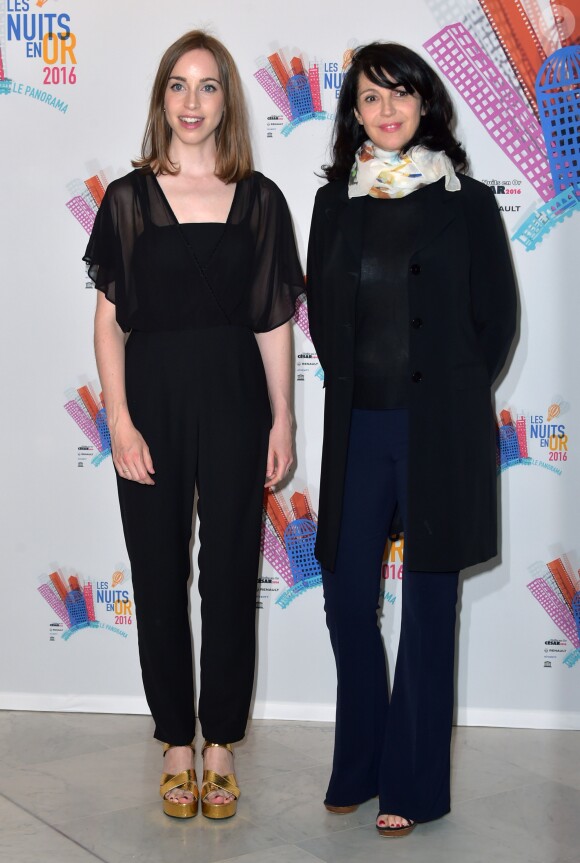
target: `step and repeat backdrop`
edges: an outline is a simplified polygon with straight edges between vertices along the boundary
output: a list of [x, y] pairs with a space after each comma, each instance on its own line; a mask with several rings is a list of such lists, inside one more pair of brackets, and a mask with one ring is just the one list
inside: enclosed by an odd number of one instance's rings
[[[351, 49], [376, 38], [403, 42], [422, 54], [443, 75], [457, 107], [459, 137], [467, 147], [473, 175], [493, 189], [508, 232], [520, 289], [521, 323], [510, 366], [495, 394], [498, 429], [497, 466], [501, 488], [501, 555], [488, 565], [464, 572], [458, 637], [457, 720], [461, 724], [580, 728], [580, 667], [579, 368], [580, 1], [412, 0], [381, 13], [356, 15], [345, 0], [329, 4], [215, 1], [206, 7], [179, 0], [160, 8], [132, 0], [0, 0], [1, 349], [3, 422], [1, 427], [3, 604], [1, 634], [0, 708], [147, 713], [140, 677], [131, 573], [121, 530], [105, 412], [92, 349], [92, 320], [96, 296], [81, 259], [106, 184], [130, 170], [130, 159], [138, 155], [153, 77], [163, 50], [187, 29], [206, 27], [230, 48], [240, 68], [250, 112], [256, 167], [279, 184], [289, 202], [303, 261], [320, 167], [326, 160], [336, 102]], [[324, 621], [319, 567], [314, 557], [323, 407], [323, 373], [309, 335], [307, 303], [296, 308], [294, 385], [297, 421], [297, 465], [289, 484], [270, 497], [264, 512], [263, 557], [257, 592], [259, 651], [254, 717], [333, 719], [336, 677]], [[397, 643], [404, 541], [386, 548], [381, 591], [383, 629], [391, 666]], [[196, 654], [200, 647], [195, 538], [191, 600]], [[447, 405], [461, 425], [462, 404]], [[158, 591], [164, 593], [164, 572], [158, 572]]]

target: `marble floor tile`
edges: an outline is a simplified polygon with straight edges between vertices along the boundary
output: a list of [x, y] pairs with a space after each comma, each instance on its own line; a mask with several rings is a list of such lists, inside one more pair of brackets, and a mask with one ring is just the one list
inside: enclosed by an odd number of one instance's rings
[[58, 759], [98, 752], [123, 745], [129, 745], [152, 739], [153, 725], [151, 717], [104, 714], [60, 713], [0, 711], [0, 763], [14, 767], [31, 764], [40, 764]]
[[320, 863], [321, 859], [302, 849], [294, 845], [285, 845], [263, 851], [256, 852], [236, 857], [230, 858], [226, 861], [219, 861], [219, 863]]
[[24, 830], [0, 831], [0, 860], [6, 863], [45, 863], [45, 861], [58, 861], [58, 863], [95, 863], [99, 859], [75, 842], [51, 828], [38, 822], [34, 828]]
[[454, 742], [453, 753], [456, 763], [461, 763], [466, 750], [471, 750], [483, 761], [485, 756], [492, 756], [505, 764], [517, 765], [544, 778], [574, 786], [580, 790], [580, 731], [490, 728], [468, 728], [463, 727], [454, 729]]
[[17, 713], [2, 711], [0, 715], [0, 763], [14, 767], [51, 761], [57, 758], [68, 757], [100, 751], [106, 748], [102, 742], [92, 737], [90, 733], [71, 727], [66, 720], [66, 714], [21, 712]]
[[[252, 724], [244, 741], [235, 746], [235, 756], [236, 774], [241, 786], [249, 781], [260, 780], [279, 773], [291, 772], [301, 768], [314, 767], [319, 763], [309, 755], [287, 744], [284, 737], [271, 737], [265, 728], [257, 728]], [[201, 759], [198, 767], [201, 772]]]
[[[334, 736], [333, 724], [256, 720], [250, 723], [245, 741], [236, 748], [236, 771], [243, 792], [235, 819], [216, 823], [200, 816], [188, 822], [164, 817], [157, 791], [162, 764], [161, 745], [152, 739], [153, 727], [151, 717], [65, 713], [30, 713], [2, 711], [0, 715], [0, 861], [8, 863], [46, 863], [95, 863], [161, 863], [188, 860], [194, 863], [379, 863], [490, 863], [578, 863], [580, 856], [580, 732], [477, 728], [457, 728], [453, 738], [452, 813], [439, 821], [417, 827], [411, 836], [394, 841], [379, 837], [374, 827], [378, 801], [369, 801], [352, 814], [339, 816], [327, 813], [322, 804], [329, 776]], [[197, 768], [201, 779], [201, 757], [198, 751]]]
[[369, 801], [358, 808], [356, 812], [346, 815], [338, 815], [327, 812], [323, 805], [327, 783], [327, 775], [316, 767], [270, 777], [267, 781], [252, 781], [244, 784], [242, 802], [244, 806], [244, 812], [254, 823], [267, 824], [282, 839], [289, 843], [297, 843], [312, 837], [321, 836], [364, 824], [372, 824], [377, 815], [377, 801]]
[[384, 838], [379, 835], [373, 825], [345, 831], [335, 834], [298, 843], [300, 847], [329, 863], [385, 863], [387, 859], [391, 863], [491, 863], [530, 863], [527, 857], [502, 846], [500, 842], [490, 840], [485, 846], [477, 834], [444, 818], [438, 821], [417, 826], [413, 833], [405, 837], [395, 838]]
[[545, 781], [541, 775], [492, 751], [483, 751], [475, 748], [462, 739], [453, 741], [452, 761], [451, 794], [454, 805], [462, 801], [531, 785]]
[[191, 819], [180, 819], [170, 818], [164, 815], [160, 800], [153, 805], [142, 806], [62, 823], [59, 829], [82, 844], [106, 863], [125, 863], [131, 859], [143, 863], [174, 863], [178, 861], [191, 861], [195, 863], [216, 863], [267, 849], [274, 849], [284, 844], [275, 833], [246, 819], [239, 811], [235, 818], [221, 821], [212, 821], [199, 814]]
[[485, 843], [498, 840], [505, 846], [520, 854], [526, 854], [530, 863], [545, 863], [556, 859], [577, 861], [579, 857], [580, 841], [580, 791], [569, 786], [549, 781], [460, 803], [454, 806], [449, 820], [477, 833]]
[[15, 768], [6, 766], [0, 773], [0, 791], [12, 800], [38, 815], [47, 823], [56, 824], [95, 813], [112, 811], [150, 802], [155, 799], [156, 793], [157, 772], [153, 770], [153, 754], [159, 755], [160, 748], [151, 743], [145, 743], [55, 760], [49, 762]]
[[34, 832], [39, 823], [38, 819], [2, 795], [0, 795], [0, 833], [7, 831], [11, 831]]
[[329, 774], [332, 761], [334, 742], [334, 723], [316, 723], [280, 722], [272, 723], [262, 720], [253, 720], [249, 726], [249, 740], [255, 748], [265, 739], [273, 743], [283, 745], [292, 749], [299, 753], [301, 759], [307, 756], [314, 761], [325, 765]]

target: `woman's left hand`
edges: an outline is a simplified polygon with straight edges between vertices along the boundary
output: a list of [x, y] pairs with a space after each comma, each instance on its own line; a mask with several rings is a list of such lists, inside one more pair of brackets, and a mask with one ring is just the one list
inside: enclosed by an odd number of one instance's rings
[[265, 488], [275, 490], [275, 486], [285, 478], [289, 472], [294, 460], [292, 446], [292, 420], [286, 418], [275, 421], [270, 431], [267, 463]]

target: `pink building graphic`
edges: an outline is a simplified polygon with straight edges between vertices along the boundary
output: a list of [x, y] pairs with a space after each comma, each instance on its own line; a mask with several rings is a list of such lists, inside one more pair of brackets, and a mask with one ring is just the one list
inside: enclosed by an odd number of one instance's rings
[[555, 194], [541, 128], [535, 116], [519, 94], [490, 59], [462, 23], [447, 26], [425, 43], [425, 47], [439, 68], [459, 93], [492, 138], [518, 169], [529, 181], [543, 200], [548, 202]]
[[265, 65], [256, 72], [254, 77], [262, 87], [288, 121], [292, 121], [292, 116], [289, 101], [287, 95], [278, 82], [268, 67], [267, 61], [261, 60]]
[[67, 208], [87, 233], [90, 235], [97, 212], [105, 192], [108, 182], [102, 171], [84, 181], [76, 179], [67, 185], [68, 190], [72, 197], [66, 204]]
[[504, 77], [516, 91], [520, 91], [520, 85], [511, 65], [499, 40], [481, 6], [476, 0], [425, 0], [427, 5], [441, 28], [445, 27], [451, 22], [460, 22], [469, 31]]
[[317, 64], [314, 64], [309, 67], [308, 76], [312, 97], [314, 112], [322, 112], [322, 107], [320, 85], [319, 68]]
[[312, 341], [310, 333], [308, 317], [307, 305], [303, 297], [297, 301], [294, 319], [295, 322], [309, 340]]
[[516, 421], [516, 432], [519, 450], [520, 458], [524, 459], [528, 458], [527, 432], [526, 423], [526, 419], [524, 416], [520, 416]]
[[567, 638], [574, 649], [564, 658], [564, 664], [572, 668], [580, 659], [580, 618], [578, 611], [580, 600], [580, 572], [574, 572], [567, 555], [563, 555], [547, 563], [537, 562], [528, 568], [534, 578], [527, 586], [531, 593], [546, 612], [553, 622]]

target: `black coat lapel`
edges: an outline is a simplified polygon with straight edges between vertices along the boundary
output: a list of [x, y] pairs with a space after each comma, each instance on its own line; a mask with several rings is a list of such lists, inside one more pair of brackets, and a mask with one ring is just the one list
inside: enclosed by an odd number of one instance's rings
[[449, 224], [457, 218], [461, 211], [461, 205], [460, 201], [461, 191], [451, 192], [446, 191], [443, 182], [439, 180], [435, 194], [425, 195], [422, 200], [422, 205], [420, 213], [420, 222], [415, 249], [415, 254], [431, 243], [442, 233]]

